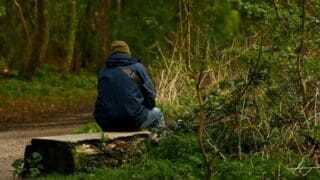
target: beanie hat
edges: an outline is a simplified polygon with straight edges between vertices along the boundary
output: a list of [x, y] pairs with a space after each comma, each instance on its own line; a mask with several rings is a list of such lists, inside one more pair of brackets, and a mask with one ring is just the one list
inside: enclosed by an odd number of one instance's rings
[[131, 58], [131, 54], [130, 49], [127, 43], [123, 41], [114, 41], [111, 43], [111, 47], [110, 52], [112, 54], [116, 52], [122, 52], [128, 54]]

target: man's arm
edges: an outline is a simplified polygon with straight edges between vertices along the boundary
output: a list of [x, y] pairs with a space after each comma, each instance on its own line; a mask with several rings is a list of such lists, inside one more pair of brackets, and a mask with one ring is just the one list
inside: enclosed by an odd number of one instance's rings
[[149, 91], [153, 93], [156, 98], [156, 90], [154, 84], [152, 82], [150, 77], [147, 72], [145, 68], [141, 63], [137, 63], [136, 65], [137, 67], [137, 71], [136, 71], [139, 76], [141, 77], [144, 84]]

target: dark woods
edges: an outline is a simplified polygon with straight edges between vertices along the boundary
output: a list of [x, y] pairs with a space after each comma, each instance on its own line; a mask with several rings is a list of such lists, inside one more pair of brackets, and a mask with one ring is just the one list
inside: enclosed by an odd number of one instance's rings
[[31, 80], [38, 66], [46, 64], [51, 64], [59, 67], [65, 73], [78, 71], [82, 69], [91, 71], [95, 71], [103, 65], [109, 49], [108, 45], [112, 40], [121, 39], [125, 39], [133, 48], [135, 55], [147, 61], [158, 53], [155, 47], [158, 41], [162, 44], [165, 40], [161, 38], [162, 34], [168, 34], [173, 31], [177, 12], [177, 2], [167, 3], [163, 1], [156, 2], [139, 0], [134, 2], [130, 1], [114, 0], [89, 1], [81, 0], [56, 1], [40, 0], [23, 1], [17, 0], [7, 0], [0, 3], [0, 13], [1, 27], [0, 40], [1, 44], [0, 51], [1, 55], [0, 64], [0, 69], [8, 69], [25, 78]]
[[3, 46], [1, 49], [2, 67], [18, 72], [19, 75], [29, 80], [33, 77], [38, 66], [45, 64], [52, 64], [60, 67], [62, 71], [66, 73], [83, 69], [94, 69], [95, 66], [101, 66], [102, 59], [107, 55], [107, 47], [109, 34], [108, 29], [109, 25], [110, 1], [93, 1], [95, 2], [70, 0], [71, 1], [56, 1], [54, 2], [45, 0], [27, 1], [11, 0], [9, 1], [3, 1], [0, 6], [4, 10], [0, 18], [7, 23], [2, 23], [1, 39]]
[[[177, 0], [173, 1], [159, 0], [97, 0], [93, 1], [83, 0], [32, 0], [28, 1], [16, 0], [5, 0], [0, 2], [0, 43], [0, 77], [10, 77], [18, 75], [29, 80], [36, 76], [37, 69], [50, 65], [58, 68], [60, 72], [65, 74], [83, 71], [95, 72], [103, 66], [111, 41], [119, 39], [127, 41], [131, 48], [133, 56], [140, 58], [147, 67], [157, 87], [157, 104], [161, 104], [167, 118], [177, 120], [177, 132], [193, 132], [192, 136], [196, 134], [197, 156], [192, 163], [201, 162], [199, 166], [191, 166], [200, 171], [206, 169], [201, 175], [209, 179], [213, 176], [225, 177], [223, 173], [235, 163], [237, 167], [232, 169], [237, 172], [240, 166], [234, 161], [251, 162], [245, 167], [262, 167], [258, 169], [248, 169], [260, 179], [263, 172], [278, 177], [303, 177], [313, 173], [320, 175], [313, 167], [319, 165], [319, 123], [320, 39], [320, 4], [318, 0], [237, 0], [215, 1]], [[271, 168], [263, 168], [265, 160], [275, 160], [276, 164]], [[171, 144], [173, 148], [188, 144], [181, 140], [184, 144]], [[228, 161], [232, 164], [226, 169]], [[286, 176], [280, 172], [288, 172]], [[183, 151], [178, 148], [175, 152]]]

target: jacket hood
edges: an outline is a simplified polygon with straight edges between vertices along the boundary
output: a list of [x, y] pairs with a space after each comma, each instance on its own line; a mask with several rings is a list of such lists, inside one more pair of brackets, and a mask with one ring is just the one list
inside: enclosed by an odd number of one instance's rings
[[108, 67], [125, 66], [133, 64], [139, 62], [138, 59], [133, 58], [129, 57], [126, 53], [118, 52], [111, 54], [111, 56], [107, 59], [106, 64], [107, 68]]

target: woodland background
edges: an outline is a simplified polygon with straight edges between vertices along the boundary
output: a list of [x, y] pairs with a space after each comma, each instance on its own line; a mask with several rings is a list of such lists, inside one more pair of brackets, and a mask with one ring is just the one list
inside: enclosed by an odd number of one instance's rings
[[[133, 56], [140, 58], [147, 68], [158, 89], [158, 104], [165, 112], [166, 120], [172, 122], [173, 133], [150, 152], [137, 164], [128, 164], [118, 169], [101, 169], [90, 171], [95, 177], [107, 173], [114, 177], [135, 178], [238, 178], [295, 178], [300, 177], [315, 178], [319, 177], [319, 130], [320, 30], [320, 2], [316, 0], [206, 0], [200, 1], [192, 0], [158, 1], [146, 0], [54, 0], [31, 0], [27, 1], [11, 0], [1, 0], [0, 5], [0, 64], [1, 77], [0, 96], [2, 113], [10, 115], [9, 107], [23, 104], [18, 98], [24, 97], [29, 107], [60, 107], [66, 103], [70, 106], [81, 97], [92, 103], [95, 96], [96, 74], [103, 65], [107, 56], [110, 42], [114, 40], [125, 40], [131, 48]], [[92, 123], [86, 129], [97, 130]], [[86, 177], [87, 173], [76, 176]]]

